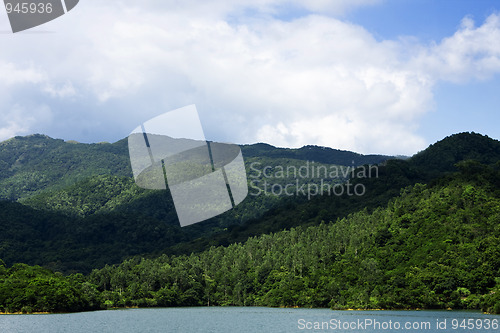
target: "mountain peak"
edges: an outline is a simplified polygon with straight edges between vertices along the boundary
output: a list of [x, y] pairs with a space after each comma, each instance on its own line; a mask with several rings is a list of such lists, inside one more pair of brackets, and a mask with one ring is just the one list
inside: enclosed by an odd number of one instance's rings
[[456, 171], [455, 164], [461, 161], [468, 160], [475, 160], [484, 164], [493, 164], [500, 160], [500, 142], [487, 136], [472, 132], [464, 132], [451, 135], [431, 145], [426, 149], [418, 153], [411, 158], [411, 163], [424, 169], [429, 173]]
[[64, 142], [62, 139], [55, 139], [43, 134], [33, 134], [25, 136], [16, 136], [1, 142], [0, 141], [0, 146], [7, 147], [22, 149], [29, 147], [37, 147], [57, 145]]

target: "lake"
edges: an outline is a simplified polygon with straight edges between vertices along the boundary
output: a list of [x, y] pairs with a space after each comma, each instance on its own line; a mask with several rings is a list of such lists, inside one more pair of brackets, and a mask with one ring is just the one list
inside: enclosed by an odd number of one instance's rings
[[478, 312], [460, 311], [334, 311], [327, 309], [303, 309], [244, 307], [197, 307], [195, 308], [166, 308], [113, 310], [68, 314], [36, 315], [0, 315], [0, 333], [30, 332], [47, 333], [68, 332], [72, 333], [105, 332], [201, 332], [205, 333], [266, 332], [288, 333], [289, 332], [394, 332], [403, 331], [426, 332], [500, 332], [500, 315], [486, 315]]

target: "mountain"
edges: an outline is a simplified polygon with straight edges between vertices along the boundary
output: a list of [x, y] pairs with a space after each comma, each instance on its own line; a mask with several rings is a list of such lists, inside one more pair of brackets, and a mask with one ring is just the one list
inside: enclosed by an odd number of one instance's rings
[[[18, 202], [0, 201], [0, 297], [0, 309], [48, 309], [34, 299], [18, 293], [37, 293], [39, 281], [56, 281], [58, 290], [46, 289], [46, 293], [59, 293], [73, 285], [73, 297], [83, 301], [67, 300], [68, 307], [75, 308], [77, 303], [87, 309], [115, 306], [164, 306], [213, 304], [230, 305], [301, 306], [343, 308], [446, 308], [481, 309], [500, 313], [500, 232], [498, 224], [500, 213], [500, 142], [476, 133], [460, 133], [446, 138], [408, 159], [390, 159], [378, 165], [361, 165], [355, 169], [348, 165], [328, 164], [327, 148], [279, 149], [274, 154], [271, 146], [259, 144], [246, 147], [250, 189], [260, 195], [250, 195], [241, 205], [213, 219], [181, 229], [173, 222], [175, 218], [168, 191], [139, 190], [128, 175], [103, 173], [80, 179], [78, 173], [72, 175], [74, 182], [66, 186], [48, 183], [33, 192], [29, 187], [17, 186], [23, 191]], [[29, 172], [29, 165], [35, 166], [33, 154], [8, 160], [10, 177], [16, 177], [17, 172]], [[15, 262], [42, 265], [56, 271], [91, 273], [84, 277], [78, 274], [63, 278], [29, 266], [17, 265], [7, 268]], [[12, 140], [28, 152], [38, 149], [18, 143], [34, 140], [60, 145], [63, 151], [71, 144], [39, 136]], [[311, 189], [318, 189], [324, 177], [328, 182], [329, 195], [311, 195]], [[103, 172], [98, 156], [89, 152], [87, 164]], [[294, 179], [302, 181], [289, 188], [294, 195], [276, 193]], [[53, 163], [61, 173], [63, 161], [52, 149]], [[323, 174], [319, 170], [341, 173], [340, 179]], [[263, 181], [276, 185], [263, 190]], [[315, 151], [319, 160], [309, 159]], [[83, 153], [89, 148], [76, 146]]]
[[[180, 244], [198, 243], [197, 239], [208, 239], [207, 246], [220, 244], [209, 241], [210, 236], [219, 234], [224, 235], [235, 226], [258, 220], [272, 208], [303, 201], [304, 199], [277, 194], [263, 188], [265, 181], [284, 186], [297, 180], [292, 176], [286, 178], [276, 174], [280, 169], [291, 168], [295, 170], [320, 168], [329, 169], [334, 168], [347, 174], [347, 167], [352, 167], [353, 160], [361, 164], [375, 160], [382, 161], [390, 157], [378, 155], [365, 156], [358, 154], [317, 147], [306, 147], [299, 149], [284, 149], [262, 144], [241, 146], [249, 178], [255, 188], [262, 188], [262, 195], [255, 196], [250, 194], [245, 201], [234, 209], [204, 222], [184, 228], [180, 228], [171, 197], [168, 191], [145, 190], [138, 187], [132, 179], [126, 138], [115, 143], [85, 144], [54, 139], [43, 135], [32, 135], [25, 137], [15, 137], [0, 144], [0, 196], [12, 202], [3, 202], [4, 209], [0, 213], [0, 256], [8, 265], [18, 262], [41, 265], [65, 272], [74, 271], [88, 272], [95, 267], [101, 267], [107, 263], [115, 263], [134, 255], [184, 251], [176, 246]], [[312, 174], [305, 179], [297, 179], [299, 186], [308, 182], [319, 182], [324, 176]], [[338, 183], [347, 179], [341, 173], [339, 177], [330, 177], [327, 182]], [[204, 247], [198, 245], [185, 251], [193, 250], [198, 251]], [[263, 146], [266, 152], [261, 156], [257, 153]], [[228, 245], [229, 240], [223, 240], [219, 243]], [[281, 230], [277, 227], [271, 231]]]
[[312, 145], [308, 145], [298, 149], [283, 148], [279, 148], [263, 143], [259, 143], [255, 144], [242, 146], [242, 152], [246, 158], [256, 157], [285, 158], [310, 161], [314, 161], [318, 163], [331, 164], [347, 166], [357, 166], [367, 164], [376, 164], [381, 163], [389, 159], [394, 158], [394, 156], [376, 155], [364, 155], [353, 152]]
[[499, 161], [500, 151], [500, 142], [477, 133], [472, 132], [470, 133], [461, 133], [452, 135], [429, 146], [428, 148], [412, 157], [409, 163], [413, 166], [419, 168], [425, 178], [429, 179], [438, 176], [444, 172], [450, 172], [457, 171], [456, 164], [461, 161], [470, 160], [474, 160], [484, 164], [492, 165]]
[[226, 247], [212, 247], [196, 254], [175, 256], [163, 255], [153, 259], [135, 258], [123, 261], [120, 265], [106, 266], [85, 276], [77, 274], [65, 277], [34, 267], [19, 264], [7, 269], [0, 259], [0, 311], [77, 311], [136, 306], [143, 307], [230, 305], [241, 306], [328, 307], [334, 309], [469, 309], [500, 313], [500, 229], [498, 222], [500, 212], [500, 168], [470, 160], [460, 163], [458, 172], [448, 175], [430, 185], [417, 184], [407, 188], [387, 204], [372, 211], [362, 210], [336, 221], [307, 227], [303, 226], [250, 238], [244, 243], [236, 243]]
[[322, 222], [334, 222], [339, 218], [344, 217], [351, 213], [366, 209], [370, 211], [385, 205], [393, 198], [399, 195], [404, 188], [419, 183], [430, 183], [443, 180], [444, 177], [458, 171], [460, 166], [471, 159], [492, 166], [497, 164], [500, 160], [500, 142], [489, 137], [474, 133], [459, 133], [448, 137], [432, 145], [427, 149], [407, 159], [391, 159], [377, 166], [377, 175], [373, 177], [367, 177], [364, 172], [367, 168], [363, 167], [354, 171], [354, 177], [350, 178], [351, 188], [359, 184], [365, 189], [363, 196], [349, 195], [327, 195], [317, 196], [308, 200], [288, 202], [274, 207], [261, 218], [242, 225], [236, 225], [228, 228], [229, 234], [223, 234], [201, 238], [189, 243], [180, 244], [173, 249], [175, 253], [184, 253], [190, 249], [203, 249], [212, 244], [225, 245], [236, 242], [243, 242], [249, 237], [260, 235], [263, 231], [268, 233], [297, 226], [317, 225]]
[[[15, 138], [1, 144], [0, 156], [12, 156], [3, 162], [10, 166], [1, 170], [0, 174], [11, 176], [3, 179], [3, 192], [20, 191], [21, 196], [17, 203], [3, 202], [4, 207], [0, 213], [0, 257], [9, 265], [18, 262], [43, 265], [64, 272], [88, 272], [92, 269], [114, 263], [135, 255], [155, 256], [163, 253], [180, 254], [202, 251], [210, 247], [246, 241], [250, 237], [297, 227], [331, 223], [352, 213], [365, 209], [370, 212], [399, 195], [402, 189], [417, 183], [432, 183], [458, 169], [454, 166], [463, 158], [476, 157], [489, 166], [500, 160], [500, 142], [474, 133], [461, 133], [444, 139], [409, 159], [391, 159], [375, 167], [371, 176], [360, 171], [370, 171], [368, 166], [352, 169], [352, 158], [358, 156], [358, 163], [373, 161], [374, 156], [366, 157], [357, 154], [310, 146], [299, 149], [276, 148], [263, 144], [242, 146], [249, 178], [250, 195], [234, 209], [207, 221], [183, 228], [179, 227], [172, 200], [168, 191], [143, 190], [137, 187], [129, 174], [128, 155], [125, 139], [113, 144], [84, 144], [70, 143], [38, 135]], [[301, 192], [300, 188], [305, 185], [320, 186], [323, 179], [343, 195], [310, 195], [312, 191]], [[54, 181], [33, 187], [20, 176], [32, 172]], [[347, 166], [324, 163], [334, 161], [328, 154], [344, 156]], [[309, 176], [303, 178], [295, 174], [283, 175], [287, 168], [292, 171], [309, 170]], [[342, 177], [333, 178], [317, 172], [321, 170], [337, 170]], [[348, 186], [362, 188], [362, 195], [348, 195]], [[288, 184], [293, 195], [289, 196], [276, 190], [283, 190]], [[11, 187], [5, 185], [14, 179], [18, 181]], [[270, 186], [264, 191], [266, 181]], [[350, 182], [340, 186], [346, 179]], [[474, 144], [465, 144], [472, 139]], [[387, 157], [377, 156], [382, 161]]]
[[[24, 137], [18, 136], [0, 143], [0, 199], [15, 200], [32, 196], [47, 191], [59, 190], [91, 177], [101, 175], [109, 175], [121, 177], [132, 177], [127, 139], [123, 139], [114, 143], [83, 144], [72, 141], [51, 138], [45, 135], [36, 134]], [[348, 166], [359, 165], [370, 163], [378, 163], [393, 157], [380, 155], [364, 155], [321, 147], [308, 146], [298, 149], [277, 148], [265, 144], [241, 145], [242, 153], [245, 158], [255, 158], [264, 163], [269, 159], [280, 158], [298, 160], [309, 160], [321, 163]]]
[[369, 212], [361, 210], [335, 222], [296, 228], [251, 238], [244, 243], [238, 243], [225, 247], [213, 247], [197, 254], [178, 256], [164, 256], [151, 260], [128, 260], [119, 265], [93, 271], [88, 280], [102, 292], [110, 304], [117, 306], [172, 306], [219, 305], [255, 306], [355, 308], [364, 309], [479, 309], [500, 314], [500, 226], [497, 221], [500, 211], [500, 168], [473, 162], [448, 178], [445, 183], [430, 185], [417, 184], [406, 189], [386, 205]]
[[53, 139], [44, 135], [37, 134], [24, 137], [16, 137], [0, 143], [0, 198], [10, 200], [28, 197], [49, 190], [60, 189], [92, 176], [99, 175], [132, 176], [131, 170], [128, 158], [128, 149], [126, 140], [121, 140], [115, 143], [85, 144], [65, 142], [59, 139]]

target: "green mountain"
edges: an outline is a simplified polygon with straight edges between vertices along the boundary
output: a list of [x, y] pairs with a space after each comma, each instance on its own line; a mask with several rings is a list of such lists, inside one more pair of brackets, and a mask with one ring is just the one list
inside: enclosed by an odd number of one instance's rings
[[[96, 267], [101, 267], [108, 263], [115, 263], [134, 255], [198, 251], [209, 245], [229, 244], [230, 239], [222, 237], [211, 242], [210, 237], [216, 235], [228, 235], [227, 230], [259, 220], [265, 213], [274, 208], [304, 200], [304, 198], [290, 197], [265, 188], [266, 181], [283, 187], [297, 180], [299, 185], [324, 181], [334, 184], [344, 181], [353, 162], [362, 163], [386, 160], [387, 156], [375, 155], [368, 156], [319, 147], [306, 147], [299, 149], [284, 149], [262, 144], [242, 146], [249, 178], [254, 188], [262, 191], [262, 195], [249, 195], [245, 201], [234, 209], [207, 221], [185, 228], [180, 228], [169, 191], [144, 190], [136, 186], [131, 176], [126, 139], [113, 144], [81, 144], [52, 139], [41, 134], [26, 137], [16, 137], [0, 144], [0, 156], [3, 160], [0, 168], [1, 196], [10, 201], [0, 202], [3, 208], [0, 212], [0, 257], [9, 265], [18, 262], [43, 265], [59, 271], [70, 272], [74, 271], [87, 272]], [[339, 176], [328, 177], [310, 174], [307, 178], [295, 179], [294, 174], [283, 178], [278, 171], [285, 168], [304, 171], [319, 168], [339, 170]], [[263, 148], [267, 151], [261, 156], [255, 153]], [[188, 244], [195, 242], [197, 246], [186, 245], [186, 250], [179, 244]], [[276, 226], [272, 231], [278, 231], [282, 227]], [[315, 158], [310, 165], [308, 158]], [[259, 233], [270, 231], [263, 228]], [[18, 203], [8, 202], [15, 199]]]
[[244, 243], [233, 244], [228, 247], [213, 247], [198, 254], [175, 256], [164, 256], [151, 260], [128, 260], [119, 265], [93, 271], [87, 280], [98, 288], [108, 304], [119, 306], [151, 306], [234, 305], [326, 307], [337, 309], [357, 308], [416, 309], [482, 309], [486, 311], [500, 313], [500, 212], [500, 168], [468, 161], [460, 166], [460, 171], [447, 178], [445, 182], [432, 185], [417, 184], [408, 188], [386, 205], [369, 212], [363, 210], [336, 221], [306, 228], [301, 226], [276, 233], [250, 238]]
[[430, 146], [425, 150], [417, 154], [411, 158], [411, 165], [418, 168], [424, 178], [429, 179], [440, 175], [444, 172], [450, 172], [457, 171], [456, 163], [467, 160], [473, 160], [490, 165], [498, 162], [500, 154], [500, 146], [499, 142], [477, 133], [462, 133], [452, 135]]
[[[66, 142], [60, 139], [53, 139], [45, 135], [35, 134], [24, 137], [18, 136], [0, 143], [0, 199], [15, 200], [32, 196], [47, 191], [62, 189], [93, 176], [104, 175], [109, 175], [121, 177], [131, 177], [132, 173], [130, 165], [127, 138], [114, 143], [83, 144], [72, 141]], [[263, 162], [267, 161], [266, 157], [316, 161], [320, 163], [349, 166], [356, 165], [380, 162], [392, 157], [380, 155], [364, 155], [327, 148], [309, 146], [297, 149], [276, 148], [272, 146], [263, 144], [245, 145], [241, 147], [244, 157], [258, 157]], [[262, 154], [257, 153], [262, 150]]]
[[[328, 152], [340, 155], [339, 151], [318, 147], [306, 147], [294, 150], [278, 149], [262, 144], [243, 146], [251, 191], [262, 190], [263, 181], [281, 188], [300, 178], [290, 189], [299, 195], [287, 196], [270, 188], [246, 199], [243, 204], [216, 218], [181, 229], [174, 222], [174, 211], [168, 191], [149, 191], [136, 188], [131, 177], [120, 173], [121, 169], [95, 174], [80, 179], [75, 172], [71, 184], [47, 183], [36, 190], [21, 186], [20, 202], [0, 201], [0, 256], [6, 264], [0, 263], [0, 310], [53, 311], [61, 310], [57, 303], [43, 302], [50, 294], [60, 295], [71, 289], [72, 299], [60, 301], [71, 311], [119, 306], [166, 306], [216, 304], [222, 305], [311, 306], [339, 308], [460, 308], [500, 312], [500, 233], [498, 222], [500, 215], [500, 142], [475, 133], [461, 133], [445, 138], [409, 159], [388, 160], [375, 167], [366, 164], [351, 170], [353, 154], [342, 152], [344, 160], [329, 159]], [[10, 179], [30, 170], [28, 166], [36, 163], [19, 155], [20, 162], [9, 160]], [[54, 270], [69, 272], [86, 272], [99, 267], [86, 277], [79, 275], [61, 277], [39, 268], [22, 265], [9, 266], [16, 262], [43, 265]], [[14, 146], [27, 140], [48, 141], [66, 148], [72, 144], [38, 136], [13, 140]], [[337, 192], [311, 196], [310, 189], [318, 189], [323, 179], [329, 180], [326, 188]], [[343, 174], [341, 178], [312, 174], [314, 169]], [[293, 175], [282, 176], [285, 171], [302, 170], [308, 177]], [[90, 155], [85, 163], [96, 166], [99, 159]], [[54, 157], [55, 170], [62, 170], [60, 160]], [[298, 190], [306, 185], [312, 186], [303, 194]], [[118, 267], [105, 265], [122, 262]], [[50, 175], [52, 170], [38, 170]], [[49, 284], [56, 289], [40, 287]]]
[[[88, 276], [74, 275], [67, 277], [55, 276], [37, 267], [18, 265], [6, 269], [0, 261], [0, 311], [77, 311], [101, 308], [133, 306], [147, 307], [216, 305], [329, 307], [335, 309], [361, 308], [410, 309], [479, 309], [493, 313], [500, 313], [500, 224], [500, 167], [469, 160], [458, 164], [458, 171], [435, 181], [433, 185], [417, 184], [404, 190], [387, 204], [372, 211], [362, 210], [336, 221], [308, 227], [301, 226], [280, 232], [250, 238], [244, 243], [238, 243], [225, 247], [213, 247], [197, 254], [174, 256], [163, 255], [155, 259], [134, 258], [117, 265], [95, 270]], [[54, 295], [61, 295], [58, 302]]]
[[92, 176], [101, 175], [132, 176], [128, 154], [127, 140], [122, 140], [112, 144], [107, 143], [95, 144], [84, 144], [65, 142], [59, 139], [53, 139], [44, 135], [36, 134], [24, 137], [16, 137], [0, 143], [0, 199], [16, 200], [34, 195], [47, 190], [60, 189]]
[[431, 183], [442, 180], [446, 176], [457, 171], [460, 164], [471, 159], [490, 165], [496, 165], [500, 160], [500, 142], [476, 133], [460, 133], [448, 137], [432, 145], [427, 149], [408, 159], [394, 159], [386, 161], [377, 167], [370, 178], [369, 167], [363, 167], [354, 171], [353, 176], [350, 180], [352, 190], [359, 183], [366, 190], [362, 196], [348, 195], [346, 188], [343, 195], [325, 195], [313, 197], [309, 200], [297, 200], [274, 207], [261, 218], [242, 225], [236, 225], [229, 228], [230, 233], [201, 238], [189, 243], [174, 247], [174, 253], [185, 253], [189, 248], [201, 250], [211, 245], [225, 245], [236, 242], [243, 242], [249, 237], [272, 232], [298, 226], [305, 226], [316, 225], [322, 222], [332, 222], [351, 213], [364, 209], [371, 211], [377, 207], [384, 206], [393, 198], [399, 195], [402, 189], [418, 183]]
[[268, 144], [262, 143], [247, 145], [242, 145], [242, 150], [245, 158], [257, 157], [282, 158], [287, 158], [299, 160], [314, 161], [318, 163], [342, 165], [345, 166], [357, 166], [367, 164], [376, 164], [381, 163], [392, 157], [381, 155], [364, 155], [352, 152], [318, 146], [309, 145], [298, 149], [282, 148], [278, 148]]

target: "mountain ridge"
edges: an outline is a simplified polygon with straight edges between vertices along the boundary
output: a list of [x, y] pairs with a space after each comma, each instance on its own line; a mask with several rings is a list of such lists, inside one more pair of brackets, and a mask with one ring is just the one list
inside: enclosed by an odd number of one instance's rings
[[[177, 217], [168, 191], [143, 190], [136, 187], [131, 176], [120, 176], [97, 173], [68, 185], [45, 192], [37, 192], [19, 201], [25, 205], [12, 207], [8, 206], [0, 216], [0, 225], [5, 231], [0, 234], [0, 258], [4, 256], [8, 264], [18, 261], [44, 265], [63, 271], [81, 270], [85, 271], [138, 254], [148, 255], [163, 253], [178, 254], [201, 251], [211, 246], [227, 245], [266, 233], [271, 233], [301, 225], [315, 225], [322, 222], [333, 223], [338, 219], [363, 209], [373, 210], [377, 207], [385, 205], [404, 188], [420, 182], [425, 183], [454, 172], [452, 168], [460, 156], [473, 156], [477, 145], [494, 148], [485, 151], [492, 153], [482, 161], [500, 161], [500, 142], [474, 133], [462, 133], [443, 139], [439, 145], [432, 146], [429, 160], [440, 158], [440, 146], [470, 150], [443, 164], [438, 164], [439, 172], [429, 175], [426, 168], [410, 160], [392, 159], [380, 164], [375, 178], [353, 178], [350, 183], [364, 185], [367, 193], [360, 197], [344, 195], [340, 196], [318, 196], [309, 198], [304, 196], [281, 197], [267, 193], [257, 196], [250, 196], [234, 209], [212, 219], [184, 228], [176, 226]], [[22, 214], [26, 205], [45, 212], [38, 223], [47, 227], [47, 231], [42, 238], [35, 233], [36, 223], [22, 232], [9, 225], [10, 215], [18, 211]], [[86, 152], [99, 151], [104, 147], [108, 152], [126, 152], [126, 139], [113, 144], [83, 144]], [[260, 161], [269, 165], [274, 161], [303, 164], [304, 160], [266, 157], [253, 157], [250, 153], [249, 162]], [[50, 142], [60, 146], [63, 141], [35, 135], [32, 139], [40, 144]], [[465, 140], [472, 136], [476, 145], [455, 145], [454, 140]], [[99, 243], [100, 236], [91, 237], [92, 233], [106, 233], [107, 241], [114, 245]], [[253, 148], [273, 151], [271, 145], [257, 144]], [[155, 235], [158, 247], [151, 243], [150, 235], [144, 234], [145, 229]], [[70, 233], [72, 223], [79, 225], [87, 225], [87, 230], [80, 228]], [[23, 241], [37, 239], [29, 248], [23, 247]], [[419, 152], [418, 158], [425, 160], [427, 152]], [[31, 139], [20, 138], [24, 144]], [[67, 144], [78, 148], [80, 144]], [[88, 165], [89, 159], [84, 160], [84, 165]], [[27, 183], [20, 182], [21, 189]], [[108, 233], [113, 229], [116, 236]], [[36, 163], [31, 159], [29, 166]], [[87, 249], [78, 252], [79, 247]], [[329, 148], [320, 150], [330, 152]], [[298, 150], [287, 153], [296, 154]], [[73, 170], [80, 170], [77, 165]], [[13, 237], [5, 237], [10, 233]]]
[[[44, 191], [54, 189], [60, 189], [92, 176], [105, 174], [117, 176], [131, 177], [132, 173], [129, 157], [127, 138], [122, 139], [112, 143], [77, 143], [60, 139], [55, 139], [43, 134], [33, 134], [26, 136], [17, 136], [4, 141], [0, 142], [0, 199], [16, 200], [38, 194]], [[303, 160], [314, 158], [318, 162], [348, 166], [364, 164], [376, 163], [393, 157], [382, 155], [364, 155], [325, 147], [317, 148], [311, 154], [310, 148], [303, 147], [298, 149], [278, 148], [265, 144], [241, 145], [243, 157], [277, 158], [279, 157]], [[269, 156], [256, 154], [262, 146], [266, 145]]]

